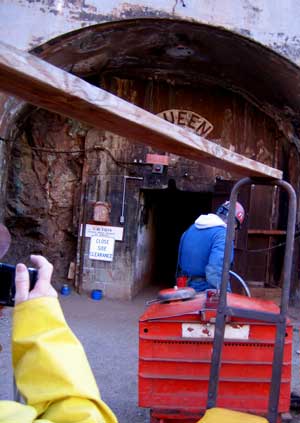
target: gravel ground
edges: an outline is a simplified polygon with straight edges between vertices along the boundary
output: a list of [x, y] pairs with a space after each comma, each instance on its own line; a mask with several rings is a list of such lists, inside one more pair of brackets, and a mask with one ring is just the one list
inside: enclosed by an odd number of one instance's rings
[[[85, 349], [103, 398], [106, 403], [112, 408], [118, 417], [120, 423], [149, 423], [149, 411], [137, 407], [137, 371], [138, 349], [138, 321], [139, 317], [145, 309], [145, 302], [155, 297], [156, 290], [148, 289], [132, 301], [122, 301], [110, 300], [105, 298], [100, 301], [94, 301], [84, 295], [80, 296], [76, 294], [66, 297], [59, 297], [67, 320], [71, 328], [81, 341]], [[0, 354], [0, 399], [13, 399], [12, 374], [10, 360], [10, 333], [11, 309], [5, 309], [0, 320], [0, 343], [3, 348]], [[293, 391], [300, 394], [299, 360], [299, 329], [300, 325], [299, 309], [290, 309], [290, 314], [294, 327], [293, 379], [292, 386]], [[294, 415], [293, 422], [300, 422], [300, 417]]]

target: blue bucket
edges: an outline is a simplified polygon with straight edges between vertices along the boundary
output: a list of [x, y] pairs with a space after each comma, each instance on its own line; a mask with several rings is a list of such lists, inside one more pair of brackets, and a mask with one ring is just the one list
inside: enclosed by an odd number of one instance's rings
[[62, 293], [60, 294], [66, 296], [70, 294], [71, 293], [71, 289], [70, 289], [69, 285], [65, 284], [61, 287], [60, 293]]
[[101, 300], [103, 296], [103, 291], [99, 289], [94, 289], [96, 290], [92, 290], [91, 294], [91, 298], [94, 300]]

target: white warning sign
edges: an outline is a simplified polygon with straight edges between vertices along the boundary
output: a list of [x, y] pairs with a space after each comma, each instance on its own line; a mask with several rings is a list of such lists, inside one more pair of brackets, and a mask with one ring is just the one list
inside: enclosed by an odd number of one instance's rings
[[[85, 237], [101, 236], [114, 238], [117, 241], [122, 241], [123, 239], [123, 234], [124, 228], [122, 227], [105, 226], [99, 225], [86, 224], [85, 231]], [[81, 230], [80, 234], [82, 237], [82, 224], [81, 226]]]
[[95, 237], [91, 237], [90, 243], [89, 258], [94, 260], [111, 261], [113, 260], [115, 239], [114, 238], [98, 236], [93, 236]]

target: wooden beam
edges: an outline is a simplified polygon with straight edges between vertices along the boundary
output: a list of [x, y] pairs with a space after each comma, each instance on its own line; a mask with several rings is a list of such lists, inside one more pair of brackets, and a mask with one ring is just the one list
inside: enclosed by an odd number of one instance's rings
[[248, 231], [248, 235], [255, 235], [272, 236], [281, 236], [286, 235], [286, 231], [282, 230], [269, 230], [253, 229], [249, 229]]
[[240, 175], [269, 177], [279, 179], [283, 178], [281, 171], [233, 152], [215, 143], [195, 134], [184, 128], [172, 124], [104, 90], [91, 85], [83, 80], [52, 65], [26, 52], [18, 50], [11, 46], [0, 43], [0, 89], [35, 105], [63, 115], [71, 117], [86, 123], [95, 128], [108, 130], [126, 138], [152, 146], [156, 148], [229, 171]]

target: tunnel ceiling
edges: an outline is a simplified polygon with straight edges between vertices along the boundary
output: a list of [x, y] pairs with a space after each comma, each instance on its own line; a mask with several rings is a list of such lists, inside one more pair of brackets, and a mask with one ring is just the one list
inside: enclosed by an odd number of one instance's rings
[[31, 51], [36, 55], [84, 79], [91, 81], [97, 80], [97, 76], [109, 74], [126, 78], [161, 79], [182, 84], [195, 84], [216, 85], [241, 94], [272, 116], [282, 119], [290, 118], [299, 119], [300, 72], [298, 67], [272, 51], [246, 38], [223, 29], [184, 21], [141, 19], [137, 20], [123, 21], [93, 26], [70, 33], [55, 39]]

